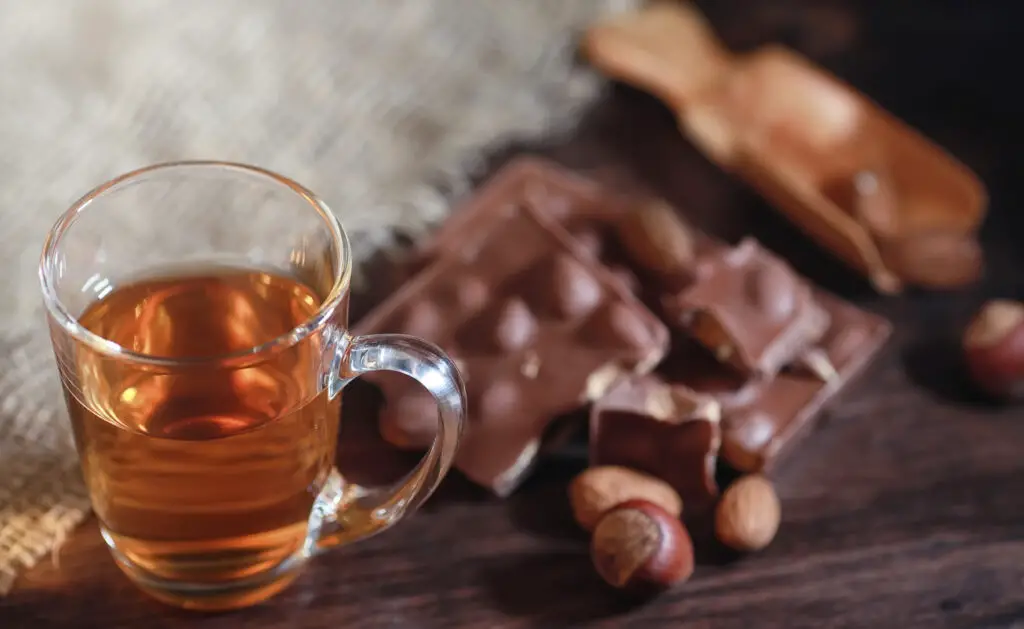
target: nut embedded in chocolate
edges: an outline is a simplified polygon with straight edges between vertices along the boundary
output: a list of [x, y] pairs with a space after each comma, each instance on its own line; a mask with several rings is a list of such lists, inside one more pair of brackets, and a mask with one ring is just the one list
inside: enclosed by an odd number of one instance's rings
[[723, 424], [721, 455], [734, 469], [743, 472], [755, 472], [761, 470], [766, 464], [764, 453], [778, 432], [779, 422], [755, 405], [729, 414]]
[[564, 254], [554, 256], [550, 263], [542, 266], [542, 274], [547, 276], [547, 291], [541, 294], [541, 299], [547, 299], [546, 303], [538, 303], [538, 307], [543, 308], [549, 306], [553, 308], [555, 313], [567, 319], [574, 319], [589, 313], [602, 299], [602, 289], [591, 273], [576, 259]]
[[461, 328], [457, 333], [457, 340], [460, 346], [482, 350], [511, 352], [524, 347], [532, 342], [537, 332], [538, 326], [536, 319], [522, 299], [518, 295], [499, 299], [492, 306], [487, 306]]
[[598, 309], [589, 319], [585, 326], [588, 336], [594, 343], [627, 349], [638, 350], [649, 346], [651, 341], [649, 327], [635, 309], [630, 308], [623, 303], [615, 302]]
[[773, 321], [782, 321], [792, 316], [797, 308], [797, 293], [799, 289], [796, 285], [797, 278], [782, 265], [769, 263], [752, 268], [745, 275], [743, 282], [748, 301], [754, 307], [759, 309], [763, 315]]
[[581, 399], [581, 403], [588, 402], [596, 402], [605, 396], [609, 389], [622, 380], [629, 377], [630, 373], [616, 362], [609, 362], [597, 368], [588, 375], [586, 380], [583, 399]]
[[526, 304], [519, 298], [510, 298], [504, 302], [494, 326], [494, 339], [499, 349], [511, 351], [524, 347], [532, 341], [537, 331], [537, 323]]

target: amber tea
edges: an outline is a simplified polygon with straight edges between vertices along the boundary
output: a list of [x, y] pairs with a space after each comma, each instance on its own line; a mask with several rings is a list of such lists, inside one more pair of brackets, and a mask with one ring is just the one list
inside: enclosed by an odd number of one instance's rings
[[[306, 520], [332, 466], [339, 418], [339, 402], [313, 390], [320, 343], [313, 338], [238, 369], [217, 369], [183, 366], [162, 373], [84, 352], [79, 363], [82, 399], [68, 391], [68, 404], [83, 468], [104, 533], [133, 564], [158, 577], [203, 581], [230, 581], [272, 567], [299, 550], [306, 536]], [[221, 356], [244, 351], [271, 341], [309, 320], [322, 300], [309, 288], [286, 277], [253, 270], [218, 270], [203, 273], [141, 280], [118, 288], [86, 310], [79, 323], [96, 334], [145, 355], [182, 359]]]
[[[437, 346], [405, 335], [351, 335], [348, 330], [348, 305], [352, 265], [350, 244], [335, 213], [301, 184], [257, 167], [225, 162], [193, 161], [158, 164], [130, 172], [94, 188], [66, 210], [47, 235], [38, 272], [57, 364], [90, 497], [106, 543], [124, 574], [144, 591], [165, 602], [192, 609], [223, 610], [255, 604], [290, 584], [313, 555], [382, 532], [415, 511], [435, 490], [453, 462], [465, 419], [465, 391], [456, 366]], [[384, 486], [363, 486], [346, 478], [334, 465], [342, 389], [360, 375], [381, 370], [396, 371], [417, 380], [438, 402], [438, 430], [434, 443], [406, 478]], [[168, 267], [185, 261], [200, 265], [231, 260], [244, 266]]]

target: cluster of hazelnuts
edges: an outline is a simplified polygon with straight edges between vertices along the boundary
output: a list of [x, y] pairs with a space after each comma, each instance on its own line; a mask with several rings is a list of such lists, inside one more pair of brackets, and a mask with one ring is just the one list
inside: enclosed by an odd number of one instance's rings
[[[587, 469], [570, 483], [569, 495], [574, 517], [581, 527], [591, 533], [591, 554], [594, 565], [601, 578], [616, 588], [635, 591], [655, 591], [686, 581], [694, 571], [694, 552], [692, 540], [681, 520], [683, 504], [679, 495], [670, 485], [659, 479], [628, 468], [616, 466], [600, 466]], [[779, 500], [770, 482], [762, 475], [747, 475], [735, 481], [724, 491], [715, 507], [715, 535], [722, 544], [737, 551], [748, 552], [762, 549], [772, 541], [778, 529], [781, 517]]]

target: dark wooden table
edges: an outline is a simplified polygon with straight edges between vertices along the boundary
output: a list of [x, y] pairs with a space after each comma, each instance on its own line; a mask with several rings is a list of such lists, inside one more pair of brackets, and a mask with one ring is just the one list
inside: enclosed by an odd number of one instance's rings
[[[306, 627], [540, 627], [595, 626], [757, 628], [890, 627], [1024, 627], [1024, 410], [985, 404], [965, 382], [957, 350], [959, 330], [983, 300], [993, 296], [1024, 298], [1024, 216], [1021, 212], [1019, 86], [1002, 85], [1020, 72], [1007, 62], [1023, 29], [1013, 2], [863, 2], [720, 0], [702, 4], [728, 43], [739, 49], [779, 39], [811, 56], [950, 149], [981, 174], [992, 192], [991, 213], [983, 231], [989, 273], [981, 284], [960, 292], [881, 298], [810, 243], [743, 186], [712, 167], [678, 136], [671, 116], [648, 97], [617, 86], [570, 139], [539, 147], [513, 147], [494, 159], [494, 166], [522, 150], [540, 151], [575, 167], [612, 169], [617, 177], [646, 185], [682, 206], [699, 225], [731, 241], [746, 233], [759, 237], [824, 286], [892, 318], [897, 327], [892, 343], [865, 377], [826, 413], [817, 431], [774, 475], [785, 507], [779, 538], [763, 553], [733, 561], [702, 556], [694, 578], [682, 587], [642, 606], [628, 603], [606, 589], [591, 570], [586, 538], [573, 527], [564, 496], [566, 482], [582, 465], [573, 455], [549, 459], [523, 489], [506, 502], [495, 500], [453, 475], [424, 511], [387, 534], [319, 558], [293, 587], [272, 601], [242, 612], [205, 616], [168, 609], [142, 596], [117, 572], [91, 520], [72, 535], [54, 563], [45, 561], [23, 578], [11, 596], [0, 602], [0, 628], [101, 627], [293, 628]], [[358, 432], [365, 405], [347, 405], [347, 433]], [[358, 435], [342, 438], [342, 458], [357, 450]]]

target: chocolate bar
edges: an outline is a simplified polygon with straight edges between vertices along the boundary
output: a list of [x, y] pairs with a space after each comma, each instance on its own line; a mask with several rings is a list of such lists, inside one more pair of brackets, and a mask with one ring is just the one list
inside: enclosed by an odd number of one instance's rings
[[[586, 258], [559, 226], [513, 196], [481, 209], [469, 233], [444, 243], [447, 256], [432, 263], [356, 326], [357, 334], [395, 332], [414, 334], [439, 345], [453, 357], [466, 381], [469, 421], [454, 465], [471, 480], [504, 497], [524, 479], [537, 454], [546, 430], [555, 419], [600, 397], [619, 375], [648, 373], [664, 358], [670, 340], [666, 326], [601, 266]], [[407, 379], [375, 378], [391, 402], [379, 418], [383, 438], [402, 448], [420, 449], [429, 446], [436, 428], [436, 411], [429, 397]]]
[[[695, 265], [713, 268], [681, 288], [666, 280], [663, 268], [630, 254], [629, 239], [619, 238], [625, 216], [650, 203], [649, 199], [625, 198], [542, 159], [524, 158], [504, 168], [421, 249], [420, 265], [460, 254], [449, 243], [466, 242], [471, 250], [485, 236], [481, 225], [493, 205], [523, 203], [563, 225], [574, 239], [573, 247], [581, 256], [598, 261], [611, 270], [624, 290], [629, 289], [688, 332], [674, 342], [668, 356], [654, 373], [667, 384], [683, 385], [700, 394], [712, 395], [722, 406], [721, 458], [744, 472], [769, 469], [809, 431], [817, 412], [874, 358], [892, 331], [889, 322], [810, 285], [789, 267], [751, 240], [734, 248], [694, 231], [693, 254]], [[692, 328], [687, 328], [679, 303], [680, 295], [688, 295], [689, 303], [717, 304], [710, 285], [701, 288], [701, 282], [717, 277], [738, 290], [736, 297], [748, 316], [749, 332], [730, 323], [731, 335], [745, 343], [741, 359], [723, 362], [694, 339], [717, 345]], [[760, 319], [759, 308], [748, 309], [747, 296], [767, 292], [770, 302], [776, 289], [760, 286], [775, 281], [790, 285], [788, 304], [770, 305], [769, 311], [792, 310], [789, 317]], [[771, 269], [754, 273], [751, 283], [741, 279], [754, 269]], [[766, 336], [745, 338], [756, 326]], [[737, 309], [729, 316], [740, 316]]]
[[707, 504], [719, 493], [715, 479], [716, 463], [721, 441], [720, 421], [721, 411], [719, 402], [711, 395], [697, 393], [685, 386], [669, 384], [659, 376], [650, 375], [619, 381], [592, 408], [590, 424], [591, 465], [620, 465], [648, 473], [664, 480], [673, 486], [687, 504]]

